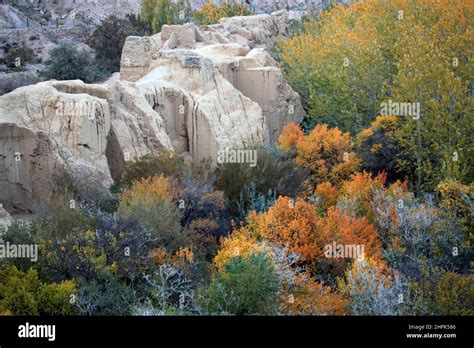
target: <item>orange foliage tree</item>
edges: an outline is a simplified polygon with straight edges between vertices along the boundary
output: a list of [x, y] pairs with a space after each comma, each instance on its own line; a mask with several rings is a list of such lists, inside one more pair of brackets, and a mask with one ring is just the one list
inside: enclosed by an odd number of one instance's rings
[[259, 242], [245, 231], [245, 229], [239, 230], [232, 233], [229, 237], [222, 239], [219, 251], [214, 259], [214, 264], [219, 272], [224, 272], [224, 267], [232, 257], [240, 257], [247, 259], [251, 254], [267, 253], [271, 251], [271, 248]]
[[[304, 263], [311, 271], [319, 273], [333, 267], [337, 268], [337, 273], [344, 270], [345, 262], [350, 260], [343, 258], [326, 257], [324, 248], [333, 243], [347, 245], [359, 245], [364, 246], [364, 255], [380, 259], [381, 253], [381, 245], [374, 227], [365, 217], [357, 217], [344, 214], [341, 210], [332, 206], [323, 217], [318, 217], [316, 207], [302, 200], [293, 201], [287, 197], [280, 197], [268, 212], [259, 214], [252, 213], [248, 218], [249, 224], [241, 229], [257, 238], [265, 239], [283, 248], [288, 248], [288, 252], [294, 252], [304, 257]], [[325, 269], [317, 269], [322, 266]]]
[[314, 185], [327, 181], [337, 184], [349, 177], [349, 175], [356, 171], [361, 161], [352, 150], [352, 142], [350, 134], [341, 132], [338, 128], [330, 128], [325, 124], [317, 125], [306, 137], [303, 133], [300, 127], [294, 124], [289, 124], [284, 128], [282, 133], [279, 137], [279, 148], [286, 153], [295, 157], [295, 163], [307, 169], [311, 174], [311, 184]]
[[221, 247], [214, 260], [214, 265], [219, 273], [225, 273], [225, 265], [231, 260], [236, 257], [241, 257], [246, 260], [252, 255], [259, 254], [265, 254], [274, 265], [280, 276], [279, 290], [281, 302], [281, 312], [292, 315], [343, 315], [347, 306], [347, 302], [342, 295], [332, 291], [331, 287], [320, 284], [316, 280], [301, 272], [302, 270], [288, 263], [285, 256], [281, 260], [281, 255], [275, 252], [276, 247], [263, 238], [259, 238], [245, 227], [241, 227], [233, 232], [229, 237], [222, 239]]
[[333, 185], [329, 182], [324, 182], [324, 183], [317, 185], [315, 191], [316, 196], [319, 198], [319, 205], [321, 205], [324, 210], [326, 210], [330, 207], [336, 204], [337, 201], [340, 196], [340, 193], [338, 189]]
[[386, 186], [386, 179], [387, 176], [385, 172], [380, 173], [376, 176], [372, 176], [369, 172], [357, 172], [351, 175], [350, 179], [343, 181], [339, 189], [327, 181], [318, 185], [315, 190], [315, 204], [320, 207], [325, 211], [332, 206], [337, 204], [346, 215], [365, 216], [370, 223], [374, 224], [375, 220], [374, 201], [374, 193], [379, 192], [381, 196], [388, 196], [399, 199], [407, 199], [412, 195], [408, 190], [408, 181], [398, 181]]
[[299, 279], [290, 291], [285, 292], [282, 297], [283, 311], [291, 315], [342, 315], [346, 314], [346, 308], [348, 305], [348, 301], [340, 294], [336, 292], [333, 292], [329, 286], [324, 286], [312, 279]]

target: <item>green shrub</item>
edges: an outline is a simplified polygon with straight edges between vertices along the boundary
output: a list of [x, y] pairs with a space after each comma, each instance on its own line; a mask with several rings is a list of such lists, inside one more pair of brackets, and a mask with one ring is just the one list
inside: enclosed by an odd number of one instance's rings
[[101, 270], [94, 279], [88, 279], [80, 278], [78, 285], [78, 294], [76, 306], [81, 315], [130, 315], [132, 307], [136, 305], [136, 298], [133, 289], [122, 282], [108, 270]]
[[142, 0], [140, 16], [144, 24], [152, 28], [152, 32], [155, 33], [160, 32], [163, 25], [168, 24], [168, 25], [175, 24], [182, 24], [186, 22], [191, 18], [192, 10], [187, 1], [181, 0], [176, 1], [168, 0]]
[[[227, 204], [233, 216], [237, 217], [255, 207], [256, 202], [251, 202], [261, 195], [265, 200], [269, 200], [280, 195], [295, 197], [302, 189], [302, 185], [307, 176], [303, 170], [295, 166], [293, 162], [285, 157], [282, 153], [272, 148], [266, 148], [262, 147], [257, 149], [257, 159], [256, 166], [252, 167], [247, 163], [225, 163], [218, 166], [215, 173], [216, 177], [214, 188], [225, 193]], [[252, 187], [251, 191], [247, 190]]]
[[249, 315], [267, 315], [276, 314], [279, 300], [278, 296], [279, 282], [278, 276], [272, 264], [264, 254], [253, 254], [247, 258], [239, 257], [231, 258], [224, 267], [224, 272], [217, 272], [210, 286], [205, 293], [205, 304], [209, 311], [214, 314]]
[[181, 176], [185, 168], [184, 161], [167, 150], [163, 150], [154, 156], [144, 156], [134, 161], [126, 162], [121, 176], [121, 180], [118, 181], [115, 188], [124, 187], [130, 187], [132, 182], [132, 181], [150, 177], [163, 175], [167, 177], [177, 178]]
[[20, 46], [18, 45], [9, 49], [6, 55], [6, 64], [8, 68], [13, 68], [17, 67], [16, 64], [17, 60], [20, 64], [23, 68], [27, 63], [35, 62], [35, 56], [34, 52], [31, 48], [27, 47], [23, 44]]
[[131, 15], [124, 19], [120, 19], [114, 16], [110, 16], [99, 25], [92, 34], [88, 41], [89, 46], [95, 50], [97, 62], [101, 69], [105, 70], [110, 73], [120, 71], [121, 54], [125, 41], [128, 36], [141, 36], [146, 34], [146, 30], [141, 24], [140, 20]]
[[0, 270], [0, 313], [10, 313], [13, 315], [72, 315], [76, 312], [70, 300], [72, 295], [76, 292], [74, 281], [67, 281], [57, 284], [46, 284], [40, 281], [38, 274], [35, 270], [30, 269], [25, 273], [19, 271], [13, 266], [8, 267]]
[[95, 82], [105, 78], [106, 76], [104, 72], [100, 69], [95, 60], [90, 54], [83, 50], [79, 50], [70, 44], [62, 44], [50, 51], [50, 58], [49, 65], [44, 74], [47, 78], [61, 80], [70, 80], [79, 79], [87, 83]]
[[437, 285], [435, 296], [435, 302], [442, 315], [474, 315], [474, 275], [462, 275], [450, 272], [446, 272], [440, 279]]

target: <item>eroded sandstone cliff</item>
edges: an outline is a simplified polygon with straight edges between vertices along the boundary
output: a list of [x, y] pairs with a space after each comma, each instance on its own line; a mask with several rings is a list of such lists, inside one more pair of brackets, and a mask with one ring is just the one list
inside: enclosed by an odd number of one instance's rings
[[124, 163], [148, 154], [154, 154], [164, 148], [196, 160], [216, 158], [218, 151], [230, 148], [242, 149], [258, 144], [273, 143], [285, 124], [291, 121], [300, 122], [304, 115], [300, 99], [287, 83], [275, 62], [264, 48], [277, 37], [288, 34], [288, 12], [282, 11], [273, 14], [223, 19], [216, 25], [198, 27], [193, 24], [165, 26], [160, 34], [149, 37], [128, 37], [123, 50], [120, 79], [111, 79], [103, 84], [86, 84], [81, 81], [48, 81], [20, 88], [0, 98], [0, 202], [9, 212], [34, 212], [51, 194], [62, 188], [60, 178], [69, 177], [75, 187], [80, 188], [93, 183], [105, 191], [119, 174]]

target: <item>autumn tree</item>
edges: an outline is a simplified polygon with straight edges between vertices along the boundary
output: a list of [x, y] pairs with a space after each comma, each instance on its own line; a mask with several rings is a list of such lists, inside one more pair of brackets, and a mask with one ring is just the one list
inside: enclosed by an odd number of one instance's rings
[[[415, 8], [405, 7], [402, 31], [399, 39], [400, 43], [394, 46], [394, 56], [399, 65], [391, 90], [391, 99], [419, 103], [421, 110], [421, 118], [405, 117], [400, 118], [401, 126], [396, 135], [400, 145], [400, 149], [396, 164], [398, 171], [412, 179], [415, 183], [417, 192], [421, 190], [432, 190], [438, 182], [447, 177], [457, 178], [464, 183], [470, 183], [474, 178], [472, 162], [474, 147], [472, 136], [474, 116], [471, 95], [472, 60], [466, 47], [472, 47], [473, 39], [466, 33], [473, 24], [473, 7], [464, 2], [453, 3], [430, 1], [423, 1]], [[418, 47], [414, 52], [407, 47]], [[424, 13], [422, 19], [416, 13]]]
[[293, 201], [287, 197], [280, 197], [268, 212], [259, 214], [252, 214], [249, 218], [249, 225], [242, 228], [256, 238], [262, 238], [276, 244], [280, 247], [287, 247], [289, 252], [294, 252], [302, 257], [302, 264], [307, 266], [312, 272], [320, 274], [324, 277], [328, 276], [333, 280], [337, 274], [343, 272], [346, 264], [354, 259], [340, 258], [326, 255], [326, 247], [334, 243], [338, 244], [357, 245], [364, 246], [364, 254], [376, 258], [381, 258], [381, 245], [374, 227], [363, 217], [359, 218], [345, 214], [339, 209], [335, 207], [329, 208], [326, 214], [320, 217], [317, 212], [316, 207], [302, 200]]
[[[320, 14], [317, 19], [308, 21], [299, 35], [281, 42], [283, 60], [287, 64], [286, 75], [289, 81], [302, 96], [308, 115], [305, 128], [312, 129], [317, 123], [325, 123], [332, 127], [337, 126], [344, 131], [357, 132], [368, 126], [371, 120], [378, 115], [380, 99], [383, 97], [385, 80], [392, 75], [394, 68], [391, 62], [389, 49], [393, 41], [394, 26], [382, 14], [384, 10], [381, 2], [377, 6], [372, 2], [357, 2], [347, 7], [339, 4]], [[383, 34], [388, 34], [386, 38]]]
[[240, 257], [246, 260], [249, 256], [254, 254], [269, 253], [271, 252], [271, 248], [263, 243], [259, 242], [253, 237], [249, 235], [245, 229], [234, 231], [229, 237], [222, 240], [218, 253], [214, 259], [214, 264], [219, 272], [225, 272], [225, 266], [229, 261], [231, 259], [235, 257]]
[[[474, 147], [471, 138], [473, 121], [471, 94], [472, 59], [469, 48], [474, 44], [468, 29], [473, 27], [473, 8], [469, 2], [455, 2], [428, 0], [409, 2], [400, 0], [390, 1], [377, 0], [351, 3], [347, 6], [337, 5], [306, 24], [303, 32], [281, 43], [289, 81], [303, 97], [308, 116], [306, 127], [311, 130], [317, 123], [325, 123], [355, 134], [366, 128], [380, 115], [384, 117], [371, 126], [370, 130], [361, 134], [361, 154], [369, 170], [386, 170], [391, 176], [394, 169], [399, 178], [408, 177], [415, 185], [417, 194], [424, 190], [433, 190], [438, 182], [449, 177], [455, 178], [468, 185], [473, 179], [472, 155]], [[417, 114], [383, 110], [382, 105], [391, 101], [418, 107]], [[385, 116], [396, 116], [396, 120]]]
[[453, 214], [463, 227], [463, 232], [469, 237], [471, 245], [474, 245], [474, 221], [473, 217], [474, 213], [472, 209], [472, 202], [474, 194], [474, 182], [469, 185], [464, 185], [458, 181], [453, 179], [447, 179], [437, 184], [437, 191], [441, 197], [441, 208], [446, 210], [449, 214]]
[[352, 142], [350, 134], [341, 132], [338, 128], [330, 128], [325, 124], [317, 125], [306, 137], [298, 126], [291, 124], [285, 127], [278, 140], [280, 149], [289, 155], [294, 154], [295, 163], [307, 169], [311, 174], [311, 184], [315, 186], [320, 183], [327, 181], [337, 185], [351, 174], [357, 170], [360, 162], [357, 156], [352, 150]]
[[396, 116], [384, 115], [376, 118], [371, 124], [369, 128], [363, 130], [357, 134], [355, 142], [356, 151], [362, 161], [364, 168], [374, 174], [377, 174], [383, 171], [387, 173], [389, 178], [394, 179], [398, 177], [396, 169], [396, 161], [399, 149], [398, 148], [399, 144], [395, 136], [396, 132], [399, 127], [399, 121]]
[[328, 286], [324, 286], [311, 278], [298, 276], [297, 280], [290, 289], [282, 294], [283, 312], [289, 315], [342, 315], [346, 314], [346, 308], [349, 304], [342, 295], [336, 291], [334, 291]]
[[194, 12], [194, 18], [198, 24], [202, 25], [206, 25], [213, 24], [217, 23], [219, 19], [226, 17], [242, 16], [246, 16], [251, 14], [251, 12], [246, 4], [240, 4], [236, 2], [230, 1], [226, 1], [220, 6], [216, 4], [210, 0], [209, 0], [203, 4], [201, 9]]
[[324, 211], [330, 207], [336, 204], [337, 201], [340, 196], [339, 190], [333, 185], [329, 182], [324, 182], [318, 185], [317, 185], [314, 193], [316, 197], [317, 202], [314, 202], [319, 206], [321, 206]]
[[437, 284], [435, 295], [435, 301], [437, 308], [442, 315], [474, 315], [474, 275], [462, 275], [450, 272], [447, 272], [442, 276]]
[[371, 202], [374, 192], [385, 189], [386, 177], [386, 173], [382, 172], [376, 176], [372, 176], [369, 172], [358, 172], [354, 174], [347, 180], [342, 183], [341, 188], [341, 197], [339, 201], [339, 205], [347, 214], [359, 216], [366, 216], [372, 224], [374, 221], [374, 211], [373, 213]]

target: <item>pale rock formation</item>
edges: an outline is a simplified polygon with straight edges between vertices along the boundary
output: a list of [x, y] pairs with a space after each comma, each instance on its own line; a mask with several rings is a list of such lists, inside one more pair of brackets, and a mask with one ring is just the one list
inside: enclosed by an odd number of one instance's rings
[[100, 177], [101, 185], [110, 183], [110, 174], [105, 156], [106, 138], [110, 130], [110, 111], [108, 102], [102, 98], [107, 89], [99, 85], [86, 85], [79, 81], [73, 81], [66, 83], [51, 81], [18, 89], [0, 98], [0, 201], [7, 210], [16, 210], [26, 212], [33, 211], [49, 194], [57, 189], [60, 179], [68, 175], [78, 182], [92, 175]]
[[[238, 92], [257, 104], [262, 110], [264, 120], [254, 116], [250, 117], [253, 127], [261, 125], [244, 136], [242, 141], [231, 140], [230, 144], [236, 146], [248, 145], [248, 139], [274, 143], [286, 123], [293, 122], [301, 122], [304, 116], [302, 105], [299, 97], [287, 83], [275, 61], [263, 48], [274, 43], [278, 36], [285, 36], [289, 34], [288, 19], [288, 11], [279, 11], [270, 15], [266, 14], [243, 17], [223, 18], [218, 24], [199, 27], [191, 23], [183, 25], [165, 25], [161, 32], [149, 38], [129, 37], [124, 45], [121, 64], [121, 79], [134, 82], [139, 86], [146, 80], [149, 89], [155, 84], [161, 85], [163, 80], [168, 80], [168, 87], [189, 92], [194, 101], [198, 102], [199, 110], [205, 110], [200, 104], [206, 104], [209, 97], [215, 97], [207, 93], [205, 99], [197, 90], [210, 87], [210, 91], [215, 91], [218, 85], [206, 77], [211, 75], [225, 78], [231, 85], [224, 88], [232, 93]], [[191, 140], [187, 146], [185, 138], [192, 139], [193, 130], [182, 125], [189, 121], [182, 121], [179, 136], [171, 135], [175, 150], [179, 152], [188, 151], [193, 158], [199, 159], [206, 155], [215, 158], [216, 150], [229, 145], [229, 139], [225, 140], [219, 135], [206, 139], [210, 143], [201, 143], [198, 147]], [[172, 121], [177, 115], [165, 107], [162, 111], [167, 125], [172, 124], [174, 130], [177, 125]], [[221, 105], [229, 102], [221, 96], [211, 101], [210, 105]], [[213, 119], [229, 120], [225, 117], [206, 113], [208, 121]], [[221, 109], [215, 108], [208, 112], [215, 113], [227, 109], [225, 105]], [[183, 120], [195, 119], [195, 115], [186, 114]], [[227, 122], [235, 127], [236, 122]], [[246, 115], [242, 120], [250, 119]], [[197, 154], [196, 147], [201, 153]], [[213, 126], [214, 130], [220, 129]], [[215, 140], [217, 145], [212, 144]]]
[[283, 126], [289, 122], [300, 122], [304, 115], [299, 97], [285, 81], [276, 63], [263, 47], [274, 40], [276, 35], [285, 35], [287, 28], [283, 23], [288, 14], [284, 11], [276, 14], [226, 19], [213, 26], [198, 27], [193, 24], [165, 26], [162, 32], [151, 37], [129, 37], [123, 48], [120, 73], [113, 76], [102, 84], [86, 84], [80, 81], [49, 81], [21, 88], [0, 97], [0, 203], [11, 212], [34, 212], [53, 194], [60, 191], [65, 179], [81, 191], [85, 188], [106, 189], [120, 174], [125, 162], [166, 149], [192, 160], [216, 159], [219, 151], [231, 148], [240, 149], [275, 141]]
[[187, 152], [193, 159], [198, 160], [217, 157], [217, 151], [230, 147], [244, 148], [255, 144], [268, 142], [268, 136], [264, 118], [260, 106], [245, 96], [230, 83], [210, 59], [193, 50], [180, 49], [160, 51], [158, 59], [153, 64], [150, 72], [135, 83], [146, 97], [149, 103], [163, 118], [174, 149], [178, 153]]
[[[261, 14], [262, 13], [270, 13], [281, 9], [298, 12], [304, 12], [313, 9], [321, 9], [324, 4], [328, 4], [332, 2], [332, 0], [230, 0], [236, 3], [246, 3], [250, 8], [253, 13]], [[209, 0], [188, 0], [193, 9], [199, 9]], [[214, 4], [221, 5], [228, 0], [211, 0]], [[351, 0], [337, 0], [337, 2], [347, 2]]]
[[0, 202], [9, 210], [23, 212], [33, 211], [43, 204], [50, 193], [61, 189], [62, 180], [70, 178], [72, 185], [79, 188], [85, 185], [96, 185], [97, 189], [106, 188], [112, 183], [111, 170], [119, 171], [125, 161], [148, 154], [163, 148], [172, 149], [163, 121], [135, 86], [123, 81], [118, 81], [111, 87], [104, 85], [87, 85], [80, 81], [50, 81], [20, 88], [0, 98]]
[[[10, 226], [13, 221], [13, 220], [9, 213], [5, 210], [1, 204], [0, 205], [0, 232], [1, 232]], [[0, 237], [1, 239], [1, 234]]]

